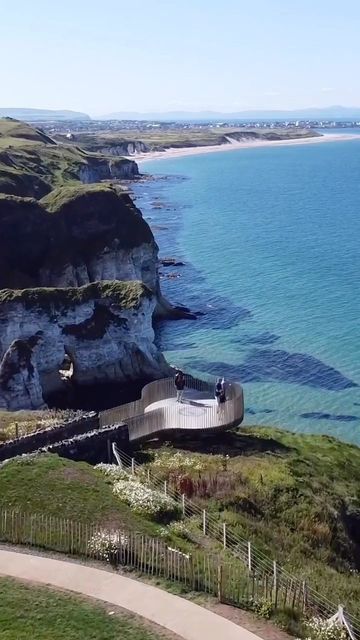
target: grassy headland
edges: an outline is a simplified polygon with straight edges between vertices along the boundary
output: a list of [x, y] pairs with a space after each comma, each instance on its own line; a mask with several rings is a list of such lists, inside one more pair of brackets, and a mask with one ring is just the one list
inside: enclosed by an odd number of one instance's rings
[[112, 173], [121, 173], [121, 167], [129, 166], [129, 161], [122, 158], [110, 159], [102, 155], [89, 153], [75, 146], [64, 143], [60, 144], [39, 130], [19, 121], [6, 118], [0, 120], [0, 192], [19, 196], [41, 198], [54, 188], [68, 184], [77, 184], [82, 173], [87, 176], [85, 182], [96, 182], [91, 176], [98, 174], [100, 179], [110, 177], [108, 162], [112, 162]]
[[[172, 148], [175, 149], [229, 144], [232, 141], [268, 140], [269, 141], [279, 140], [304, 139], [322, 135], [310, 129], [290, 128], [267, 129], [251, 128], [210, 127], [193, 128], [190, 130], [178, 127], [178, 129], [155, 130], [143, 129], [136, 131], [120, 130], [115, 133], [103, 131], [96, 133], [77, 133], [72, 141], [73, 145], [79, 145], [84, 149], [91, 152], [100, 152], [104, 150], [119, 149], [126, 155], [127, 144], [139, 142], [146, 146], [148, 151], [160, 151]], [[55, 136], [59, 140], [63, 140], [64, 136]]]

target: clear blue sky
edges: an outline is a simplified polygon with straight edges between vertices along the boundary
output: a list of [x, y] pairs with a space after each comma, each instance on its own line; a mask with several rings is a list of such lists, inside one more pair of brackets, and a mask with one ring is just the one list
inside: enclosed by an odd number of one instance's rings
[[290, 108], [337, 104], [360, 106], [359, 64], [360, 60], [360, 0], [155, 0], [4, 0], [0, 14], [0, 107], [66, 108], [85, 111], [93, 115], [122, 110], [154, 110], [203, 109], [228, 110]]

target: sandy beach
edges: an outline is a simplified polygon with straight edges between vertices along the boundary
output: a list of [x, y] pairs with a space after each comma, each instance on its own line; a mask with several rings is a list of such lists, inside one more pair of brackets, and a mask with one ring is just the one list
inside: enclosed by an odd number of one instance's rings
[[230, 142], [227, 144], [206, 146], [175, 148], [170, 148], [164, 151], [157, 151], [129, 156], [128, 158], [134, 160], [139, 164], [143, 164], [150, 161], [164, 158], [167, 159], [187, 156], [208, 154], [209, 153], [230, 151], [253, 148], [277, 146], [288, 146], [310, 144], [330, 143], [339, 141], [360, 140], [360, 131], [359, 134], [324, 134], [318, 137], [300, 139], [282, 140], [270, 141], [264, 140], [252, 141]]

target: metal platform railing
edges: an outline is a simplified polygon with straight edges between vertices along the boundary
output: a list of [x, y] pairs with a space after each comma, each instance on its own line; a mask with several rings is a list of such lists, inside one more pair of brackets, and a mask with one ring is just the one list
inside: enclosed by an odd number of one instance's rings
[[[189, 430], [212, 431], [230, 429], [242, 422], [244, 414], [243, 390], [240, 384], [236, 382], [226, 382], [226, 402], [219, 409], [213, 400], [214, 382], [212, 383], [185, 375], [185, 385], [184, 400], [181, 404], [171, 403], [156, 407], [158, 403], [176, 398], [176, 392], [173, 379], [169, 378], [154, 381], [143, 387], [141, 399], [101, 412], [99, 418], [101, 427], [124, 422], [128, 425], [130, 441], [146, 439], [161, 432], [181, 432]], [[196, 392], [197, 396], [186, 398], [187, 392]]]

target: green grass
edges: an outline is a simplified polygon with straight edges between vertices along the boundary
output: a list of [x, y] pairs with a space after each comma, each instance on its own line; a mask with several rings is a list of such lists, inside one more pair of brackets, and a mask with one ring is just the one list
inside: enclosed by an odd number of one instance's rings
[[155, 535], [160, 528], [154, 523], [133, 513], [130, 508], [113, 495], [111, 484], [102, 473], [86, 463], [69, 461], [52, 454], [42, 454], [35, 457], [14, 459], [0, 467], [0, 509], [14, 509], [21, 512], [36, 513], [64, 518], [78, 522], [99, 524], [105, 527], [129, 527], [141, 533]]
[[0, 305], [3, 304], [19, 302], [24, 304], [27, 308], [39, 306], [43, 307], [82, 304], [91, 300], [106, 299], [110, 299], [123, 309], [137, 309], [143, 297], [149, 297], [152, 295], [148, 288], [142, 282], [136, 281], [102, 281], [93, 283], [77, 288], [46, 288], [46, 287], [22, 289], [4, 289], [0, 290]]
[[[194, 462], [198, 461], [201, 450], [204, 469], [200, 471], [189, 468], [169, 471], [166, 457], [176, 448], [166, 447], [163, 467], [158, 463], [153, 470], [179, 488], [181, 476], [187, 479], [195, 494], [193, 498], [202, 508], [206, 508], [219, 522], [227, 521], [229, 532], [252, 541], [253, 545], [271, 558], [277, 559], [286, 569], [302, 579], [307, 579], [310, 585], [336, 603], [347, 603], [351, 611], [360, 617], [360, 534], [360, 448], [326, 436], [312, 436], [292, 434], [281, 430], [254, 427], [240, 430], [236, 433], [216, 435], [203, 441], [182, 442], [178, 447], [184, 459], [192, 457], [195, 451]], [[212, 453], [229, 455], [229, 459], [214, 457]]]
[[1, 640], [112, 640], [157, 640], [164, 636], [147, 630], [144, 624], [140, 624], [127, 614], [118, 614], [110, 616], [105, 607], [78, 597], [50, 590], [45, 587], [30, 586], [5, 578], [0, 578], [0, 636]]
[[79, 197], [88, 196], [90, 197], [94, 194], [101, 193], [112, 196], [117, 194], [112, 187], [106, 184], [99, 183], [91, 184], [86, 184], [76, 183], [78, 184], [65, 186], [54, 190], [42, 198], [41, 203], [49, 213], [54, 213], [62, 209], [63, 207], [76, 202]]
[[17, 433], [20, 436], [60, 424], [67, 420], [73, 419], [78, 414], [70, 410], [45, 410], [33, 411], [22, 410], [14, 412], [10, 411], [0, 410], [0, 442], [15, 438]]
[[76, 134], [74, 144], [79, 145], [90, 152], [97, 152], [103, 149], [124, 145], [130, 142], [140, 141], [147, 145], [151, 150], [159, 150], [169, 148], [178, 148], [200, 146], [220, 145], [229, 142], [228, 136], [236, 140], [243, 138], [262, 140], [276, 140], [315, 137], [321, 134], [311, 130], [294, 128], [290, 129], [261, 129], [247, 128], [242, 129], [227, 127], [203, 127], [203, 128], [187, 130], [182, 128], [176, 129], [164, 129], [158, 130], [140, 129], [135, 131], [121, 130], [117, 132], [107, 132]]
[[13, 120], [0, 119], [0, 191], [7, 193], [24, 197], [28, 196], [37, 198], [41, 198], [55, 188], [68, 184], [78, 184], [81, 169], [99, 170], [99, 175], [110, 174], [108, 169], [110, 160], [117, 167], [130, 161], [120, 158], [109, 158], [101, 154], [88, 153], [75, 145], [67, 144], [60, 144], [50, 138], [41, 131], [21, 122]]

